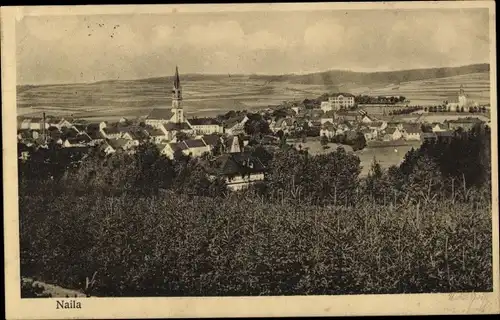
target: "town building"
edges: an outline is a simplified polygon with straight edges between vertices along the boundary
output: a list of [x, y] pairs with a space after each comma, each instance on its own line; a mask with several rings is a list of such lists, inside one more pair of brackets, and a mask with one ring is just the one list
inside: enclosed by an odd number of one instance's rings
[[453, 131], [459, 128], [461, 128], [465, 130], [469, 130], [473, 128], [475, 125], [484, 123], [483, 121], [477, 118], [469, 117], [467, 118], [462, 118], [454, 120], [448, 120], [445, 122], [447, 126], [448, 129]]
[[322, 116], [320, 120], [322, 125], [328, 122], [333, 123], [334, 123], [335, 118], [335, 112], [331, 110], [326, 112], [322, 115]]
[[419, 125], [411, 125], [407, 124], [409, 125], [404, 125], [403, 136], [404, 139], [408, 141], [417, 141], [421, 140], [421, 133], [422, 133], [421, 129]]
[[470, 109], [475, 106], [478, 107], [479, 105], [478, 103], [471, 99], [470, 98], [463, 88], [463, 85], [461, 85], [456, 99], [452, 99], [452, 101], [448, 102], [446, 106], [450, 109], [451, 112], [458, 112], [456, 111], [465, 112], [469, 112]]
[[435, 132], [440, 132], [447, 131], [448, 129], [448, 127], [444, 124], [435, 122], [437, 123], [431, 123], [432, 131], [432, 132], [437, 133]]
[[122, 132], [115, 126], [106, 126], [108, 127], [103, 127], [100, 131], [103, 136], [107, 139], [118, 139], [122, 137]]
[[197, 135], [198, 134], [204, 134], [223, 133], [224, 129], [222, 125], [217, 119], [211, 118], [193, 118], [188, 120], [189, 125], [193, 128]]
[[386, 141], [392, 141], [401, 139], [403, 136], [402, 132], [401, 131], [398, 127], [389, 127], [385, 129], [385, 133], [383, 137], [383, 140]]
[[232, 142], [232, 146], [230, 152], [216, 158], [207, 169], [207, 172], [212, 179], [214, 179], [218, 177], [222, 179], [230, 190], [235, 191], [241, 190], [247, 188], [251, 185], [264, 180], [266, 169], [261, 160], [249, 152], [242, 152], [240, 149], [240, 144], [237, 136], [235, 136]]
[[229, 135], [236, 135], [244, 133], [244, 128], [245, 124], [249, 119], [247, 115], [243, 115], [245, 116], [240, 116], [232, 118], [226, 121], [224, 125], [225, 129], [224, 132]]
[[326, 103], [322, 103], [320, 107], [325, 112], [330, 111], [334, 111], [348, 109], [355, 106], [355, 99], [354, 95], [347, 93], [338, 93], [328, 98], [328, 102]]

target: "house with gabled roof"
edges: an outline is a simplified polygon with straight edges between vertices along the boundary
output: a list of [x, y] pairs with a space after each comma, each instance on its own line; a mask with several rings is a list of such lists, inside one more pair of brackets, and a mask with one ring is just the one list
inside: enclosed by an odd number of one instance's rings
[[418, 124], [412, 124], [407, 123], [403, 124], [403, 138], [406, 140], [414, 140], [416, 141], [421, 140], [421, 132], [422, 134], [421, 126]]
[[185, 155], [189, 155], [193, 157], [199, 157], [205, 153], [210, 153], [211, 150], [209, 146], [205, 144], [205, 142], [201, 139], [189, 139], [179, 142], [177, 145], [182, 151]]
[[335, 119], [336, 119], [335, 112], [330, 110], [330, 111], [325, 112], [322, 116], [320, 122], [321, 120], [321, 124], [323, 124], [327, 122], [334, 123]]
[[236, 191], [247, 188], [251, 185], [264, 180], [266, 169], [261, 160], [250, 152], [230, 152], [217, 157], [206, 169], [209, 176], [213, 179], [218, 177], [224, 180], [229, 190]]
[[401, 139], [403, 136], [403, 135], [401, 131], [398, 127], [387, 127], [385, 130], [385, 135], [384, 133], [383, 140], [386, 141], [392, 141]]
[[247, 115], [239, 115], [241, 116], [234, 117], [224, 122], [224, 132], [228, 134], [229, 135], [236, 135], [242, 133], [244, 133], [244, 127], [245, 123], [250, 119]]
[[90, 137], [85, 133], [81, 134], [79, 134], [75, 137], [70, 137], [65, 139], [62, 145], [62, 146], [66, 148], [77, 147], [86, 147], [91, 141]]
[[182, 151], [180, 147], [179, 148], [178, 143], [171, 142], [169, 143], [161, 143], [156, 145], [156, 146], [160, 152], [160, 154], [161, 154], [172, 160], [174, 159], [174, 155], [176, 151]]
[[122, 132], [115, 126], [106, 126], [108, 127], [103, 127], [100, 131], [105, 138], [108, 139], [117, 139], [122, 137]]
[[[203, 135], [201, 138], [205, 144], [209, 147], [210, 151], [210, 152], [214, 152], [214, 150], [218, 145], [221, 146], [222, 149], [224, 144], [224, 140], [221, 136], [214, 134], [210, 134], [212, 135]], [[218, 150], [221, 152], [224, 150]]]
[[117, 152], [128, 150], [131, 146], [130, 147], [129, 142], [130, 140], [120, 138], [116, 139], [110, 139], [106, 140], [104, 144], [102, 146], [103, 151], [107, 154], [111, 154]]
[[145, 129], [149, 137], [150, 141], [151, 141], [154, 143], [161, 143], [168, 140], [168, 133], [167, 135], [164, 131], [157, 128], [149, 127], [148, 127]]
[[374, 121], [372, 122], [367, 124], [368, 127], [373, 130], [381, 131], [387, 128], [387, 122], [383, 121]]
[[432, 132], [440, 132], [447, 131], [448, 129], [446, 125], [442, 123], [436, 122], [434, 123], [432, 123]]

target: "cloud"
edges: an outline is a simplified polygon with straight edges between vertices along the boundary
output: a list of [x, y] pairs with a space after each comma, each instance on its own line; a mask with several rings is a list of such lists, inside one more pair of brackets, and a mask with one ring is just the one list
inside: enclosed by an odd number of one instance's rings
[[244, 33], [238, 22], [234, 21], [222, 21], [218, 22], [211, 22], [207, 25], [195, 25], [191, 26], [185, 31], [180, 40], [184, 43], [200, 48], [208, 48], [230, 46], [242, 46], [244, 42]]
[[345, 39], [345, 30], [344, 26], [335, 20], [323, 20], [307, 28], [304, 33], [304, 43], [305, 47], [314, 50], [325, 50], [336, 51], [340, 49], [344, 43]]
[[26, 29], [28, 34], [34, 38], [38, 40], [47, 41], [55, 41], [60, 40], [66, 37], [72, 33], [78, 27], [79, 23], [78, 18], [72, 16], [68, 16], [61, 18], [53, 19], [50, 16], [42, 18], [33, 17], [25, 18], [22, 20], [25, 24]]
[[259, 31], [248, 35], [245, 38], [245, 44], [248, 49], [253, 50], [257, 50], [276, 49], [285, 50], [288, 45], [288, 41], [284, 38], [276, 34], [272, 33], [268, 31]]

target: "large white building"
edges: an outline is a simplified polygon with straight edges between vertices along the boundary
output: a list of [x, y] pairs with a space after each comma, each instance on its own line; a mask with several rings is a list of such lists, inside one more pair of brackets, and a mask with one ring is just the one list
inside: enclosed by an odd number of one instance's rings
[[458, 95], [458, 99], [452, 102], [448, 103], [447, 107], [448, 106], [452, 112], [459, 111], [461, 111], [468, 112], [470, 108], [479, 106], [477, 102], [475, 102], [471, 99], [468, 96], [465, 92], [463, 88], [463, 86], [461, 86]]
[[328, 98], [328, 102], [324, 102], [321, 104], [321, 108], [324, 112], [341, 110], [344, 109], [349, 109], [349, 108], [354, 106], [355, 102], [354, 95], [346, 93], [344, 94], [340, 94], [340, 93]]

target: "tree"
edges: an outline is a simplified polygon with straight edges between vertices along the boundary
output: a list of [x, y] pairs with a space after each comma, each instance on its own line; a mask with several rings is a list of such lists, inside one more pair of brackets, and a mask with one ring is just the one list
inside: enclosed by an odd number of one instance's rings
[[323, 134], [320, 139], [320, 142], [323, 148], [327, 148], [326, 147], [328, 144], [328, 139], [325, 134]]

